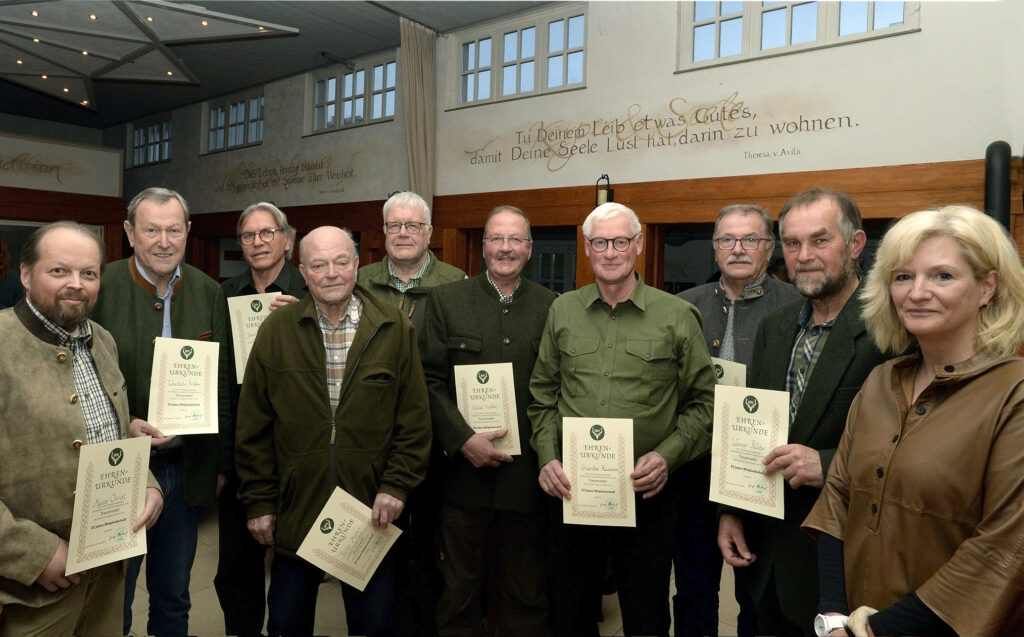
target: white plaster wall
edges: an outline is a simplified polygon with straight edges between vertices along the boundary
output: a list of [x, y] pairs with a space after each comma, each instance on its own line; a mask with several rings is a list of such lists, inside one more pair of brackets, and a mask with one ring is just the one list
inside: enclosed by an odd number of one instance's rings
[[[921, 2], [919, 32], [823, 49], [676, 74], [677, 2], [591, 2], [588, 7], [586, 89], [526, 99], [443, 111], [438, 114], [438, 194], [589, 184], [608, 172], [613, 183], [874, 166], [981, 158], [989, 142], [1006, 139], [1018, 155], [1024, 139], [1024, 74], [1020, 73], [1019, 30], [1024, 21], [1024, 1], [1006, 0], [999, 2]], [[544, 149], [539, 132], [575, 127], [583, 123], [587, 154], [515, 161], [512, 155]], [[844, 126], [828, 130], [772, 134], [771, 128], [801, 119], [833, 118]], [[694, 123], [697, 109], [726, 106], [747, 114], [731, 122]], [[647, 118], [677, 118], [687, 114], [688, 133], [697, 135], [696, 143], [678, 144], [681, 126], [659, 130]], [[457, 51], [455, 34], [438, 42], [440, 69]], [[473, 164], [471, 158], [500, 153], [501, 161]], [[595, 133], [593, 123], [619, 128], [619, 134]], [[447, 78], [440, 77], [439, 96], [450, 90]], [[635, 135], [628, 132], [629, 125], [640, 126]], [[701, 134], [722, 136], [700, 141]]]

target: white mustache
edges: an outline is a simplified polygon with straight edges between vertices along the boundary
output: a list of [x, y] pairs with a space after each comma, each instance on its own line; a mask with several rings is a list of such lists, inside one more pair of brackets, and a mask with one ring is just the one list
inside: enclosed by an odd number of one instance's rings
[[727, 265], [738, 263], [748, 264], [753, 265], [753, 260], [746, 256], [730, 256], [727, 260]]

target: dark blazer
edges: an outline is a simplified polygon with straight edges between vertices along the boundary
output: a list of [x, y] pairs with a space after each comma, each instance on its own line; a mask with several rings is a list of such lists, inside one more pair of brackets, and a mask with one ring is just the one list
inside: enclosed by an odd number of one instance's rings
[[[540, 285], [523, 279], [510, 304], [500, 304], [497, 293], [484, 274], [474, 278], [431, 288], [423, 330], [418, 337], [429, 395], [435, 439], [448, 458], [444, 478], [443, 496], [445, 501], [460, 507], [490, 509], [528, 513], [537, 510], [540, 496], [537, 454], [529, 443], [532, 430], [527, 410], [531, 400], [529, 384], [548, 310], [556, 295]], [[458, 450], [473, 433], [457, 408], [453, 365], [512, 362], [521, 451], [512, 461], [497, 468], [474, 468]]]
[[[844, 429], [848, 410], [866, 377], [875, 366], [892, 357], [879, 351], [861, 319], [861, 304], [858, 299], [862, 286], [858, 288], [839, 314], [809, 379], [804, 396], [790, 429], [788, 442], [807, 446], [819, 450], [823, 472], [826, 476]], [[821, 489], [806, 486], [796, 489], [786, 488], [784, 521], [743, 511], [744, 532], [749, 547], [758, 557], [749, 568], [749, 584], [755, 600], [761, 600], [770, 585], [777, 592], [781, 609], [791, 620], [810, 631], [817, 608], [818, 594], [816, 543], [799, 528], [820, 493]], [[749, 387], [785, 391], [792, 348], [799, 331], [798, 316], [806, 301], [801, 298], [780, 308], [761, 321], [755, 341], [753, 360], [748, 379]]]

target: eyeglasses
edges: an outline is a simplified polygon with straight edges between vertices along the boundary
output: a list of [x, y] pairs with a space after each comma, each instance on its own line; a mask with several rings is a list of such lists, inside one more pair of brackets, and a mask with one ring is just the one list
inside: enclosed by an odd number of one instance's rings
[[489, 237], [484, 237], [483, 241], [493, 246], [499, 246], [507, 241], [512, 247], [520, 247], [529, 243], [533, 240], [531, 239], [518, 237], [516, 236], [507, 237], [501, 236], [491, 236]]
[[758, 249], [761, 242], [769, 242], [773, 240], [771, 239], [752, 236], [743, 237], [739, 239], [727, 236], [716, 238], [712, 240], [718, 249], [724, 251], [733, 249], [738, 241], [744, 251], [750, 251]]
[[258, 234], [261, 240], [265, 243], [269, 243], [273, 241], [276, 235], [276, 233], [281, 231], [280, 229], [272, 228], [264, 228], [257, 233], [255, 232], [245, 232], [238, 235], [238, 239], [241, 245], [248, 246], [254, 244], [255, 238]]
[[421, 222], [406, 222], [402, 223], [394, 222], [389, 222], [384, 224], [385, 229], [388, 234], [398, 234], [403, 226], [404, 227], [409, 234], [420, 234], [429, 224]]
[[586, 239], [590, 245], [592, 250], [598, 253], [602, 253], [606, 251], [609, 245], [612, 245], [617, 252], [625, 252], [629, 247], [632, 241], [640, 234], [638, 233], [630, 237], [617, 237], [613, 239], [600, 238]]

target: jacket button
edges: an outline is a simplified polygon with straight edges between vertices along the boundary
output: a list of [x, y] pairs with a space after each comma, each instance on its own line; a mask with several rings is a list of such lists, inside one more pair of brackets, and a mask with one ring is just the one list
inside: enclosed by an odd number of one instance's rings
[[56, 356], [56, 360], [59, 362], [64, 362], [67, 360], [68, 356], [66, 352], [59, 352]]
[[77, 403], [79, 398], [77, 394], [72, 394], [69, 400], [70, 404], [75, 404]]
[[923, 405], [919, 405], [915, 408], [915, 412], [919, 415], [923, 415], [925, 414], [927, 410], [925, 406]]
[[876, 474], [878, 478], [882, 478], [884, 474], [884, 472], [882, 468], [878, 468], [876, 471]]
[[949, 372], [953, 372], [955, 369], [956, 368], [952, 365], [947, 365], [944, 367], [944, 371]]
[[80, 440], [74, 440], [72, 444], [72, 447], [76, 450], [80, 449], [83, 444], [84, 443]]
[[154, 309], [158, 311], [162, 310], [163, 308], [163, 303], [159, 301], [157, 301], [154, 305]]
[[465, 349], [466, 347], [466, 343], [462, 342], [464, 343], [460, 343], [459, 346], [460, 349]]
[[721, 344], [719, 339], [713, 339], [712, 344], [713, 347], [720, 347], [720, 343]]
[[502, 308], [502, 313], [504, 314], [508, 314], [509, 312], [509, 308], [505, 307], [507, 308]]
[[897, 434], [893, 436], [892, 441], [894, 443], [898, 441], [899, 437], [899, 435]]
[[871, 507], [871, 511], [873, 514], [877, 513], [877, 508], [878, 510], [877, 504], [872, 503], [870, 509]]
[[509, 337], [505, 337], [502, 342], [504, 343], [502, 344], [508, 345], [511, 343], [511, 339]]
[[727, 314], [728, 312], [728, 311], [727, 307], [723, 306], [721, 309], [723, 314]]

